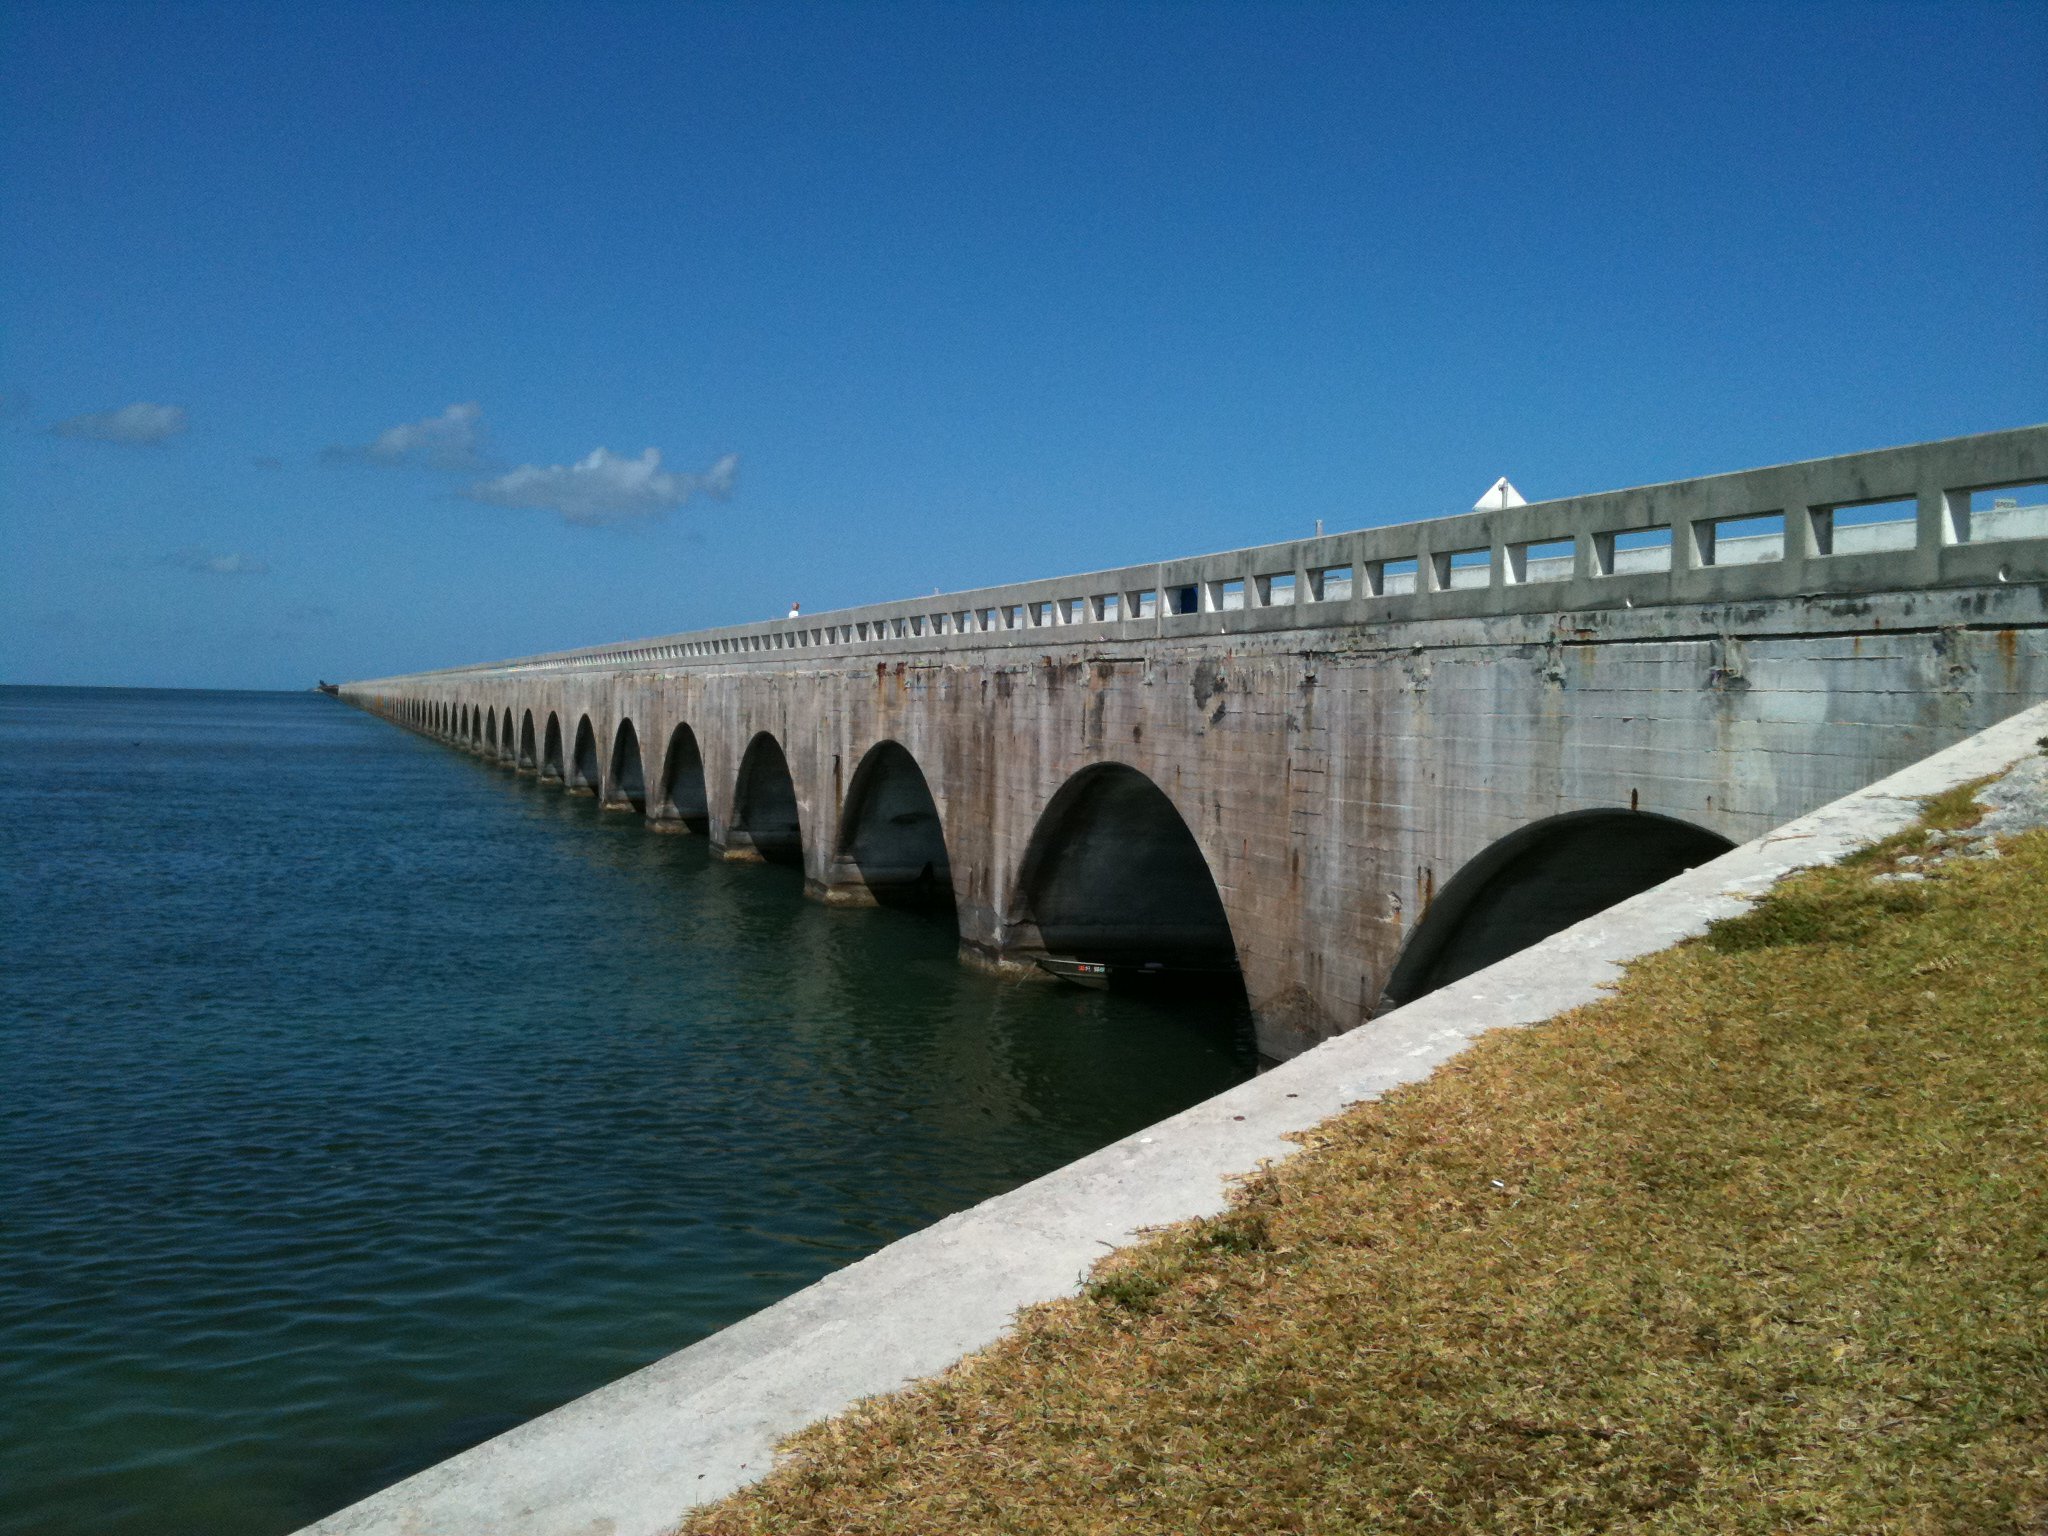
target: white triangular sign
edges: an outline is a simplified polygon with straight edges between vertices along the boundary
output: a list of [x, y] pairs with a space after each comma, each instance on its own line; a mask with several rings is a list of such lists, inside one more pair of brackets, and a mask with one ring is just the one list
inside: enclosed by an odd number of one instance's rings
[[1474, 511], [1499, 510], [1527, 505], [1525, 499], [1506, 478], [1502, 476], [1493, 485], [1474, 505]]

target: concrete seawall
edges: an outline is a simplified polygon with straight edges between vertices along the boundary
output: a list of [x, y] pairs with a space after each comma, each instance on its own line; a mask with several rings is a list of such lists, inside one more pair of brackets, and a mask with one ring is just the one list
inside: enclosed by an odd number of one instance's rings
[[1534, 1023], [1594, 999], [1627, 961], [1701, 932], [1711, 920], [1736, 913], [1790, 871], [1835, 860], [1912, 822], [1920, 799], [2011, 766], [2048, 734], [2048, 704], [2040, 704], [1346, 1035], [1326, 1042], [1257, 1079], [1054, 1172], [904, 1239], [700, 1343], [306, 1528], [331, 1536], [656, 1536], [687, 1511], [761, 1475], [781, 1438], [858, 1400], [933, 1373], [996, 1339], [1020, 1306], [1072, 1293], [1094, 1258], [1150, 1227], [1221, 1210], [1230, 1179], [1292, 1150], [1286, 1139], [1351, 1104], [1423, 1078], [1484, 1031]]

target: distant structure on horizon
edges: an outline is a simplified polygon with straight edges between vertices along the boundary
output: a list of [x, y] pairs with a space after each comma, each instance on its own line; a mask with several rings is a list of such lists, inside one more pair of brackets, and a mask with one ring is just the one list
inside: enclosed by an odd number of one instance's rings
[[1525, 498], [1505, 477], [1501, 477], [1475, 502], [1472, 510], [1481, 512], [1503, 510], [1527, 505]]

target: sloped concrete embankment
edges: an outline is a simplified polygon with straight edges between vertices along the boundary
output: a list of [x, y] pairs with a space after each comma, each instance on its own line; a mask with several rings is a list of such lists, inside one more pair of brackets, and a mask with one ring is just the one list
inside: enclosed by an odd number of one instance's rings
[[1423, 1078], [1485, 1031], [1539, 1022], [1595, 999], [1626, 962], [1703, 931], [1708, 922], [1735, 914], [1790, 871], [1836, 860], [1914, 822], [1922, 798], [2022, 765], [1986, 796], [1992, 812], [1968, 840], [2048, 821], [2048, 761], [2035, 752], [2048, 727], [2045, 703], [1350, 1034], [1323, 1044], [1256, 1080], [897, 1243], [693, 1347], [412, 1478], [307, 1529], [322, 1536], [375, 1532], [401, 1536], [631, 1536], [667, 1531], [689, 1507], [721, 1496], [767, 1470], [779, 1439], [866, 1396], [895, 1389], [995, 1340], [1020, 1306], [1072, 1293], [1093, 1260], [1143, 1229], [1221, 1211], [1230, 1179], [1292, 1151], [1287, 1135], [1310, 1128], [1349, 1105]]

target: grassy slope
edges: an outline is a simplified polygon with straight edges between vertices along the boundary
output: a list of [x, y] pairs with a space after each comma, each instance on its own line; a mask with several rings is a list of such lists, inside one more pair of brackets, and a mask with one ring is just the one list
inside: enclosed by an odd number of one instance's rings
[[[1991, 860], [1947, 860], [1925, 884], [1872, 882], [1925, 839], [1899, 838], [1845, 867], [1795, 876], [1752, 913], [1634, 967], [1615, 996], [1538, 1029], [1490, 1036], [1430, 1080], [1327, 1122], [1299, 1155], [1252, 1180], [1229, 1215], [1169, 1230], [1105, 1262], [1082, 1297], [1030, 1310], [1012, 1337], [940, 1378], [806, 1432], [768, 1481], [692, 1518], [688, 1532], [1778, 1532], [2041, 1532], [2048, 1476], [2048, 833], [2035, 832]], [[1962, 821], [1953, 797], [1933, 817]]]

